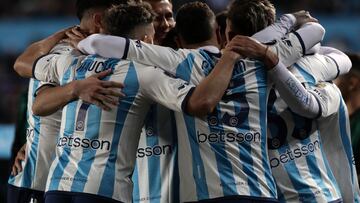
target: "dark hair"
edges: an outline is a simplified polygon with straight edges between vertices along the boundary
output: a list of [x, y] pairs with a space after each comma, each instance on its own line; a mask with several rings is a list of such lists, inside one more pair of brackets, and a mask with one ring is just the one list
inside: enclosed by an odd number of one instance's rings
[[85, 12], [91, 9], [98, 8], [108, 9], [109, 8], [114, 5], [126, 4], [130, 2], [132, 0], [77, 0], [76, 3], [76, 14], [80, 21], [84, 15]]
[[352, 63], [352, 67], [350, 71], [350, 73], [353, 73], [360, 74], [360, 54], [346, 52], [346, 53], [350, 59]]
[[104, 20], [104, 27], [106, 31], [110, 34], [118, 36], [127, 37], [131, 38], [130, 34], [136, 27], [140, 25], [144, 25], [152, 23], [154, 19], [154, 15], [149, 4], [145, 3], [139, 3], [137, 4], [121, 5], [115, 6], [111, 8], [105, 13]]
[[214, 29], [213, 23], [215, 23], [215, 15], [208, 5], [204, 3], [200, 2], [192, 2], [184, 5], [179, 9], [176, 18], [176, 28], [177, 32], [183, 39], [186, 43], [190, 44], [194, 44], [203, 42], [208, 40], [212, 37]]
[[216, 16], [216, 20], [220, 28], [220, 33], [224, 35], [225, 34], [226, 26], [226, 21], [228, 13], [228, 11], [226, 10], [224, 11], [223, 11], [217, 14]]
[[228, 14], [228, 18], [232, 24], [231, 28], [234, 34], [238, 34], [247, 36], [251, 36], [257, 32], [258, 32], [270, 25], [274, 23], [275, 19], [275, 9], [273, 5], [267, 0], [235, 0], [230, 6]]

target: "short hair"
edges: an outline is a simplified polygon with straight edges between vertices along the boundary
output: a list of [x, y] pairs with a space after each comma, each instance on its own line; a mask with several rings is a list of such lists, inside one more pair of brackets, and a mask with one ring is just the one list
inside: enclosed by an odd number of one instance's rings
[[107, 9], [114, 5], [126, 4], [130, 2], [132, 0], [77, 0], [76, 3], [76, 14], [80, 21], [82, 19], [86, 11], [90, 10], [91, 9], [96, 9], [98, 8]]
[[193, 2], [185, 4], [179, 9], [176, 18], [176, 26], [175, 28], [179, 36], [181, 36], [186, 43], [191, 44], [200, 43], [208, 40], [212, 38], [213, 32], [214, 31], [215, 15], [213, 11], [209, 7], [206, 3], [198, 2]]
[[131, 38], [132, 31], [138, 26], [142, 25], [146, 25], [152, 23], [154, 19], [154, 15], [149, 4], [145, 3], [134, 4], [122, 5], [114, 6], [107, 11], [104, 16], [103, 23], [104, 21], [104, 28], [109, 34], [124, 37]]
[[346, 53], [350, 59], [352, 63], [352, 68], [350, 69], [350, 73], [356, 74], [359, 78], [360, 74], [360, 54], [346, 52], [348, 53]]
[[221, 34], [225, 34], [226, 26], [226, 18], [227, 20], [228, 11], [226, 10], [224, 11], [223, 11], [217, 14], [216, 17], [217, 24], [218, 24], [220, 28], [220, 32]]
[[236, 34], [248, 36], [251, 36], [256, 33], [260, 31], [270, 25], [274, 23], [275, 19], [275, 8], [271, 2], [267, 0], [236, 0], [229, 6], [228, 18], [232, 25], [232, 31]]

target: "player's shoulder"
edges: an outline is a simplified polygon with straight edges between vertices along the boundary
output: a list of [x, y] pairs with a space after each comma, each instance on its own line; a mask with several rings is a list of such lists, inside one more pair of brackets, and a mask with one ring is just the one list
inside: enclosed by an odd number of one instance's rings
[[53, 47], [50, 52], [50, 53], [57, 54], [67, 54], [71, 53], [74, 49], [71, 45], [65, 42], [60, 41], [60, 42]]

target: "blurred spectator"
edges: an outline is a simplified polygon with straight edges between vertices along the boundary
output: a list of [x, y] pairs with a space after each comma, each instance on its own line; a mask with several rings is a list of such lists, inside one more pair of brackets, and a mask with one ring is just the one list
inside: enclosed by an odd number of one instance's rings
[[353, 149], [355, 161], [357, 167], [357, 171], [360, 172], [360, 54], [355, 54], [347, 53], [352, 62], [353, 66], [349, 73], [340, 77], [336, 82], [340, 89], [343, 95], [345, 101], [347, 105], [350, 119], [352, 142]]

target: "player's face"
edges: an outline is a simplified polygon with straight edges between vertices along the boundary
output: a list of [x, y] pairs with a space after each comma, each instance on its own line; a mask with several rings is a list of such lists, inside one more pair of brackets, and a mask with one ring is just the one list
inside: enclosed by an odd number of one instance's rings
[[230, 20], [228, 18], [226, 21], [226, 31], [225, 29], [226, 42], [229, 43], [234, 36], [234, 34], [231, 28], [232, 26], [232, 24]]
[[161, 43], [164, 39], [169, 31], [175, 27], [175, 21], [173, 16], [172, 5], [168, 0], [160, 0], [162, 1], [150, 2], [152, 1], [148, 2], [151, 4], [152, 8], [156, 14], [156, 17], [154, 22], [155, 34], [154, 43], [157, 44], [161, 44]]

